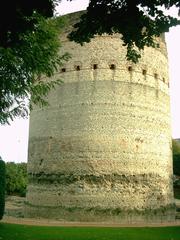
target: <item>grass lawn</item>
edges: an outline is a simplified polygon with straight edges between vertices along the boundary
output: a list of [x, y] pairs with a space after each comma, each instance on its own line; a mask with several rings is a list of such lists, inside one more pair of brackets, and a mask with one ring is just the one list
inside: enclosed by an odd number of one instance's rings
[[180, 240], [180, 226], [172, 227], [161, 227], [129, 228], [112, 228], [108, 227], [104, 228], [100, 227], [46, 227], [22, 225], [8, 224], [0, 223], [0, 240]]

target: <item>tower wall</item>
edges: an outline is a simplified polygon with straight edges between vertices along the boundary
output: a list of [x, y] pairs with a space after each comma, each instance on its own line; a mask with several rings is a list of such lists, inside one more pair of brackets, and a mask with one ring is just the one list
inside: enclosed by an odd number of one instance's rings
[[126, 49], [122, 45], [119, 35], [105, 35], [95, 37], [91, 42], [81, 46], [69, 41], [64, 37], [62, 41], [62, 51], [71, 53], [71, 58], [54, 77], [63, 79], [64, 83], [51, 92], [48, 98], [50, 106], [43, 110], [36, 107], [31, 113], [30, 124], [28, 171], [29, 181], [25, 214], [29, 217], [40, 217], [78, 221], [114, 221], [119, 222], [148, 221], [152, 222], [174, 220], [174, 204], [172, 182], [172, 167], [171, 144], [169, 85], [168, 66], [166, 45], [162, 37], [158, 40], [160, 45], [160, 49], [145, 48], [139, 63], [134, 65], [126, 61]]

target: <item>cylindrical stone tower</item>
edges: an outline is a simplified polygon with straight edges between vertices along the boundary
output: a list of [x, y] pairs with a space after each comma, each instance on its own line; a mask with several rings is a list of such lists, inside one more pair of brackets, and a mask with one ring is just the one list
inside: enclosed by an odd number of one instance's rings
[[[54, 77], [63, 79], [64, 83], [49, 94], [49, 100], [50, 106], [43, 110], [36, 107], [31, 113], [30, 124], [28, 172], [29, 181], [25, 211], [26, 217], [40, 217], [76, 221], [143, 222], [174, 221], [174, 204], [172, 178], [171, 133], [170, 122], [170, 110], [168, 64], [166, 46], [164, 38], [159, 38], [160, 49], [145, 48], [139, 63], [135, 65], [126, 60], [126, 48], [122, 46], [122, 42], [119, 35], [104, 35], [95, 37], [91, 42], [81, 46], [62, 37], [62, 46], [61, 51], [71, 53], [71, 58]], [[70, 22], [77, 18], [78, 13], [70, 15]]]

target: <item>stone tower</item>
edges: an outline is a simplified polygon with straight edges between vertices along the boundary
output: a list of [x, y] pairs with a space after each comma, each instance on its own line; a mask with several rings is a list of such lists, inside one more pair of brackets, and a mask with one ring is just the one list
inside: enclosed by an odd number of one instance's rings
[[[62, 51], [70, 53], [72, 57], [53, 78], [63, 79], [64, 83], [49, 94], [49, 100], [50, 106], [43, 110], [36, 107], [31, 113], [30, 126], [28, 171], [29, 181], [25, 213], [29, 217], [40, 217], [58, 219], [63, 219], [71, 221], [82, 221], [147, 222], [174, 221], [174, 203], [172, 183], [172, 167], [171, 142], [169, 85], [167, 51], [164, 37], [159, 38], [160, 49], [145, 48], [139, 63], [134, 65], [126, 61], [126, 50], [122, 45], [119, 35], [110, 35], [97, 36], [89, 43], [82, 46], [68, 41], [65, 35], [62, 39]], [[80, 13], [69, 14], [70, 23], [74, 22]]]

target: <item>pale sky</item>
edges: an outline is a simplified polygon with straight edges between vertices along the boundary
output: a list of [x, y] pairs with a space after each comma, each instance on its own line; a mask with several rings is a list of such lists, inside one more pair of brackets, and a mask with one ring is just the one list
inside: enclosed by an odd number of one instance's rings
[[[180, 101], [180, 26], [177, 27], [173, 28], [172, 27], [169, 33], [166, 33], [166, 40], [168, 52], [169, 62], [170, 89], [171, 109], [171, 116], [172, 138], [180, 138], [180, 109], [179, 105]], [[27, 162], [28, 142], [29, 120], [18, 119], [14, 121], [10, 126], [0, 126], [0, 155], [4, 161], [9, 162], [9, 161], [20, 162]], [[68, 13], [86, 9], [88, 5], [88, 0], [75, 0], [71, 2], [67, 2], [66, 0], [63, 0], [57, 9], [57, 12], [61, 15]]]

